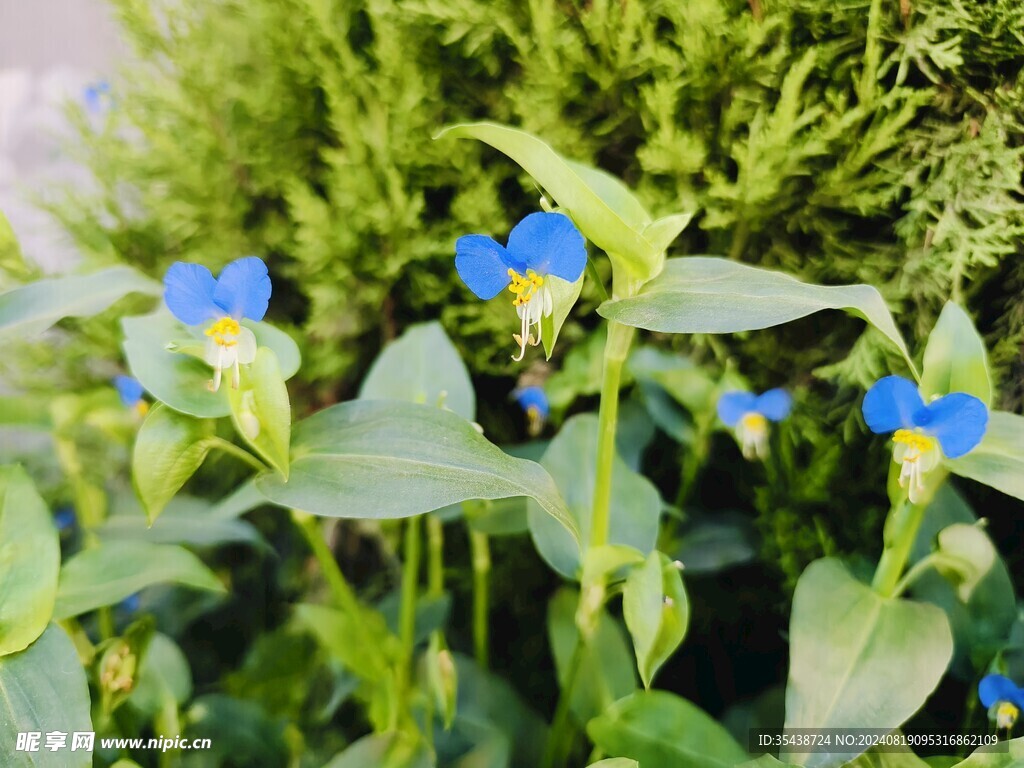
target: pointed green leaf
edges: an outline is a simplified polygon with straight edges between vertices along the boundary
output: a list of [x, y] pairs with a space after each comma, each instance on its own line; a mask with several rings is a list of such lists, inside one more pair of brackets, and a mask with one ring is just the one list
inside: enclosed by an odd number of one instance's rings
[[44, 632], [50, 620], [56, 596], [60, 557], [58, 536], [49, 511], [26, 472], [19, 466], [0, 466], [0, 656], [23, 650]]
[[637, 692], [616, 702], [606, 711], [588, 723], [587, 732], [593, 742], [605, 752], [635, 759], [643, 766], [655, 766], [659, 768], [730, 768], [747, 759], [746, 753], [733, 739], [726, 729], [693, 704], [669, 692], [656, 690]]
[[439, 322], [435, 321], [411, 326], [396, 340], [387, 345], [374, 362], [360, 389], [359, 398], [367, 400], [399, 400], [446, 408], [471, 421], [476, 418], [475, 392], [468, 371], [457, 350]]
[[963, 309], [953, 302], [948, 302], [944, 307], [936, 324], [928, 338], [924, 356], [920, 392], [926, 402], [933, 397], [956, 392], [963, 392], [979, 398], [988, 406], [991, 402], [992, 390], [985, 345], [970, 318]]
[[683, 640], [688, 626], [689, 606], [680, 571], [667, 557], [656, 551], [650, 554], [642, 565], [634, 567], [627, 578], [623, 593], [623, 615], [633, 641], [639, 672], [645, 688], [650, 688], [651, 681], [660, 667], [671, 655]]
[[535, 462], [513, 458], [486, 440], [470, 423], [456, 414], [430, 406], [392, 401], [355, 401], [326, 408], [295, 425], [290, 478], [286, 481], [275, 475], [260, 475], [256, 485], [267, 498], [278, 504], [324, 516], [387, 519], [408, 517], [469, 500], [530, 496], [571, 531], [572, 538], [578, 536], [578, 529], [550, 476]]
[[[0, 657], [0, 739], [0, 764], [7, 768], [88, 768], [93, 765], [93, 752], [84, 749], [70, 750], [72, 733], [94, 731], [90, 713], [90, 699], [86, 676], [73, 643], [58, 625], [52, 623], [36, 641], [20, 652]], [[69, 734], [65, 749], [52, 751], [45, 748], [45, 736], [41, 736], [38, 752], [17, 751], [16, 734], [27, 732], [44, 733], [58, 731]]]
[[291, 421], [291, 413], [288, 392], [275, 354], [268, 346], [257, 349], [256, 357], [252, 364], [241, 369], [239, 389], [227, 388], [232, 420], [237, 431], [258, 454], [287, 479], [289, 468], [289, 456]]
[[202, 464], [214, 443], [213, 423], [207, 420], [197, 420], [157, 403], [148, 413], [138, 433], [133, 450], [132, 467], [134, 486], [151, 524], [177, 492]]
[[551, 315], [543, 316], [541, 322], [542, 343], [545, 351], [546, 359], [550, 360], [560, 331], [579, 297], [584, 280], [583, 275], [573, 284], [552, 275], [546, 278], [546, 284], [551, 292], [552, 296], [553, 311]]
[[606, 173], [567, 161], [541, 140], [523, 131], [492, 123], [473, 123], [453, 126], [441, 132], [437, 137], [471, 138], [483, 141], [507, 155], [536, 180], [572, 218], [583, 234], [608, 254], [617, 268], [621, 267], [635, 279], [643, 281], [657, 273], [662, 263], [662, 252], [645, 239], [641, 232], [651, 218], [622, 184]]
[[1024, 738], [1016, 738], [996, 745], [982, 747], [976, 750], [965, 760], [956, 764], [953, 768], [1019, 768], [1024, 762]]
[[610, 758], [590, 764], [589, 768], [640, 768], [639, 764], [637, 761], [626, 758]]
[[[594, 414], [580, 414], [566, 421], [543, 455], [540, 464], [552, 477], [568, 507], [568, 512], [583, 541], [589, 541], [593, 507], [594, 469], [597, 463], [598, 419]], [[615, 512], [611, 519], [608, 543], [628, 545], [646, 556], [655, 547], [662, 504], [658, 491], [646, 478], [630, 469], [620, 457], [616, 455], [612, 471], [612, 494], [611, 505]], [[531, 534], [539, 553], [552, 568], [567, 578], [580, 578], [581, 555], [575, 541], [565, 528], [556, 524], [537, 503], [528, 502], [528, 522]]]
[[980, 482], [1018, 499], [1024, 500], [1024, 416], [1001, 411], [992, 411], [989, 415], [989, 421], [982, 442], [968, 454], [958, 459], [945, 461], [948, 468], [956, 474]]
[[[209, 391], [208, 385], [213, 373], [212, 368], [192, 353], [200, 354], [204, 339], [202, 329], [190, 329], [175, 320], [164, 307], [148, 315], [122, 318], [125, 337], [123, 348], [130, 371], [155, 398], [182, 413], [200, 418], [219, 418], [230, 414], [228, 395], [230, 376], [216, 393]], [[242, 325], [253, 332], [260, 347], [269, 347], [274, 351], [284, 379], [288, 380], [297, 372], [300, 362], [299, 350], [290, 336], [266, 323], [243, 320]]]
[[91, 274], [42, 279], [0, 294], [0, 339], [24, 338], [40, 334], [65, 317], [86, 317], [98, 314], [129, 293], [139, 293], [156, 296], [162, 292], [160, 284], [146, 277], [131, 267], [117, 266]]
[[663, 217], [647, 225], [643, 231], [645, 238], [658, 250], [664, 252], [689, 224], [693, 217], [694, 213], [683, 213]]
[[[786, 696], [786, 728], [868, 728], [891, 729], [899, 726], [918, 710], [938, 684], [951, 660], [954, 645], [946, 615], [935, 606], [882, 597], [869, 587], [855, 579], [837, 559], [822, 559], [811, 564], [799, 578], [794, 596], [790, 629], [790, 670]], [[779, 758], [804, 766], [826, 766], [853, 759], [864, 750], [855, 748], [810, 754], [782, 753]]]
[[105, 606], [116, 604], [146, 587], [156, 584], [171, 583], [223, 593], [224, 587], [214, 574], [194, 554], [176, 545], [162, 545], [133, 541], [110, 541], [93, 548], [84, 550], [67, 561], [62, 567], [54, 615], [59, 619], [69, 618]]
[[900, 351], [913, 371], [913, 364], [905, 343], [883, 299], [876, 289], [867, 285], [825, 286], [804, 283], [785, 273], [757, 268], [725, 259], [705, 256], [668, 259], [661, 274], [642, 288], [638, 295], [606, 302], [597, 309], [603, 317], [634, 327], [665, 333], [731, 333], [772, 327], [827, 309], [843, 309], [862, 317], [878, 329]]

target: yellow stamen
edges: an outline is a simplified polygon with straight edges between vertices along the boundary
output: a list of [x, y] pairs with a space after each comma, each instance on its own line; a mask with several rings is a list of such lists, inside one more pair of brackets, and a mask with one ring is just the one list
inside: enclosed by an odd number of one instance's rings
[[742, 420], [743, 427], [748, 430], [761, 430], [765, 428], [767, 420], [765, 416], [756, 412], [749, 412], [743, 415]]
[[238, 321], [230, 317], [223, 317], [216, 321], [210, 328], [205, 331], [205, 335], [212, 338], [217, 345], [224, 347], [231, 347], [237, 345], [237, 337], [240, 333], [241, 329]]
[[918, 452], [922, 453], [933, 447], [934, 439], [921, 433], [906, 429], [899, 429], [894, 434], [892, 438], [893, 442], [906, 445], [910, 448]]
[[144, 400], [141, 400], [136, 403], [135, 407], [137, 412], [140, 416], [144, 416], [148, 413], [150, 406], [148, 402]]
[[1016, 721], [1020, 713], [1019, 709], [1012, 703], [1004, 701], [1000, 701], [997, 705], [996, 710], [996, 717], [997, 727], [1007, 729], [1012, 728]]
[[517, 295], [513, 302], [514, 306], [521, 306], [527, 304], [544, 284], [544, 280], [542, 276], [536, 274], [533, 269], [528, 269], [525, 276], [522, 276], [513, 269], [509, 268], [508, 273], [511, 281], [507, 290]]

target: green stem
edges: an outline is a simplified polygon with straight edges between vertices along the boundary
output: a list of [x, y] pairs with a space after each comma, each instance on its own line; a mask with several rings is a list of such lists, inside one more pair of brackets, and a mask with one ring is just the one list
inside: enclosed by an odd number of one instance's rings
[[269, 471], [269, 467], [262, 462], [256, 457], [247, 451], [228, 441], [219, 437], [209, 438], [211, 447], [215, 448], [242, 461], [252, 467], [259, 473]]
[[435, 514], [427, 515], [428, 565], [428, 596], [432, 598], [439, 598], [443, 595], [444, 587], [444, 557], [443, 553], [444, 541], [443, 523]]
[[610, 321], [604, 359], [604, 369], [599, 410], [599, 424], [596, 473], [590, 541], [590, 547], [607, 545], [610, 523], [610, 507], [612, 483], [612, 471], [616, 450], [616, 434], [619, 390], [622, 370], [634, 335], [634, 328]]
[[882, 0], [872, 0], [869, 10], [864, 57], [864, 63], [858, 95], [861, 104], [868, 105], [874, 101], [876, 83], [881, 60], [882, 51], [880, 38], [882, 19]]
[[333, 553], [324, 538], [317, 517], [292, 509], [292, 517], [318, 562], [325, 580], [337, 606], [353, 616], [359, 616], [361, 607], [356, 594], [343, 575]]
[[491, 565], [489, 538], [487, 534], [476, 530], [470, 525], [469, 530], [472, 562], [474, 599], [473, 604], [473, 628], [474, 650], [477, 661], [481, 668], [489, 669], [489, 584]]
[[912, 566], [894, 588], [892, 593], [892, 597], [899, 597], [926, 571], [930, 568], [938, 566], [944, 559], [936, 553], [932, 553], [922, 559]]
[[416, 606], [421, 554], [421, 515], [407, 518], [403, 553], [404, 559], [402, 577], [399, 634], [401, 645], [401, 652], [398, 685], [399, 696], [404, 701], [411, 677], [415, 640]]
[[545, 751], [541, 768], [552, 768], [563, 765], [568, 751], [571, 745], [571, 736], [566, 733], [571, 729], [569, 719], [572, 695], [581, 667], [585, 649], [585, 642], [581, 634], [577, 640], [565, 678], [562, 682], [560, 694]]
[[884, 548], [872, 582], [872, 587], [885, 598], [893, 596], [909, 557], [910, 551], [923, 518], [925, 506], [911, 503], [907, 499], [893, 506], [885, 525], [884, 534]]

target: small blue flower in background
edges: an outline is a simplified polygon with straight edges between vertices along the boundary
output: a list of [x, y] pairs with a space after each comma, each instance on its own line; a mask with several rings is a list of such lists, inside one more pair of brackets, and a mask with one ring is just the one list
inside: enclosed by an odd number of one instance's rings
[[743, 456], [749, 460], [756, 459], [764, 459], [769, 455], [768, 432], [768, 421], [778, 422], [785, 418], [791, 410], [792, 400], [790, 396], [784, 389], [775, 388], [758, 395], [743, 391], [733, 391], [725, 393], [718, 399], [717, 408], [719, 417], [726, 426], [735, 429], [737, 439], [741, 445]]
[[59, 531], [63, 532], [71, 529], [74, 525], [76, 520], [76, 516], [74, 508], [70, 506], [64, 506], [57, 509], [54, 514], [53, 519], [55, 525]]
[[952, 393], [925, 404], [915, 384], [903, 377], [892, 375], [878, 380], [866, 394], [862, 407], [863, 415], [868, 426], [875, 434], [893, 433], [893, 460], [902, 466], [899, 480], [901, 487], [909, 487], [909, 500], [916, 504], [925, 488], [924, 476], [938, 465], [942, 457], [954, 459], [966, 454], [979, 444], [987, 427], [988, 409], [980, 399], [964, 393]]
[[238, 388], [240, 380], [239, 364], [250, 364], [255, 359], [257, 344], [253, 331], [240, 325], [241, 319], [262, 320], [267, 310], [272, 288], [266, 265], [258, 257], [244, 257], [229, 263], [216, 280], [205, 266], [178, 261], [170, 266], [164, 278], [164, 297], [167, 307], [178, 320], [189, 326], [210, 325], [204, 330], [208, 340], [205, 361], [214, 368], [214, 377], [208, 387], [215, 392], [219, 389], [223, 370], [233, 368], [232, 388]]
[[[457, 239], [455, 265], [459, 275], [468, 288], [479, 298], [489, 301], [506, 288], [515, 294], [513, 304], [521, 321], [521, 331], [513, 336], [520, 347], [518, 355], [512, 358], [518, 362], [523, 359], [527, 344], [536, 345], [541, 342], [541, 319], [553, 313], [553, 299], [545, 278], [552, 276], [574, 283], [581, 277], [587, 260], [584, 238], [569, 218], [561, 213], [538, 212], [526, 216], [509, 234], [507, 248], [485, 235], [467, 235]], [[531, 333], [536, 327], [536, 337]]]
[[133, 409], [140, 415], [144, 415], [148, 412], [149, 406], [148, 402], [143, 399], [144, 389], [139, 381], [132, 377], [124, 375], [116, 375], [113, 380], [114, 385], [117, 390], [121, 400], [125, 407]]
[[140, 598], [139, 593], [134, 593], [120, 602], [119, 607], [124, 611], [129, 614], [137, 612], [140, 606]]
[[84, 89], [83, 96], [83, 100], [87, 111], [93, 114], [99, 114], [109, 107], [112, 101], [110, 84], [107, 80], [103, 79], [90, 84]]
[[997, 728], [1004, 729], [1012, 728], [1019, 716], [1021, 710], [1024, 706], [1024, 689], [1019, 688], [1007, 677], [997, 674], [989, 674], [981, 680], [978, 687], [979, 700], [988, 709], [989, 717], [996, 722]]
[[528, 421], [528, 428], [530, 435], [535, 436], [541, 433], [545, 422], [550, 413], [550, 406], [547, 396], [542, 387], [538, 386], [519, 387], [512, 392], [512, 396], [527, 415]]

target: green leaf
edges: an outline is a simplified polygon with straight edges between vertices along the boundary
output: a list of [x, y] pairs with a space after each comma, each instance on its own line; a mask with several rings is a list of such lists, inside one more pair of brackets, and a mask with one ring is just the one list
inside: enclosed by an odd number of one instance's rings
[[992, 746], [981, 747], [965, 760], [956, 764], [955, 768], [1019, 768], [1024, 760], [1024, 738], [1015, 738], [1007, 742]]
[[359, 398], [366, 400], [400, 400], [449, 409], [472, 422], [476, 417], [475, 393], [468, 371], [457, 350], [439, 322], [434, 321], [411, 326], [396, 340], [390, 343], [376, 358], [360, 389]]
[[[215, 393], [209, 391], [208, 384], [212, 377], [212, 368], [187, 352], [191, 347], [202, 343], [196, 335], [202, 336], [202, 330], [190, 329], [178, 322], [164, 307], [148, 315], [127, 317], [121, 319], [125, 337], [123, 347], [129, 370], [155, 398], [177, 411], [200, 418], [219, 418], [230, 414], [227, 382]], [[275, 352], [284, 380], [290, 379], [299, 369], [300, 357], [296, 343], [285, 333], [266, 323], [243, 320], [241, 325], [253, 331], [259, 346], [271, 348]], [[186, 351], [172, 352], [168, 345]]]
[[[941, 679], [952, 657], [953, 643], [947, 618], [936, 606], [882, 597], [854, 578], [837, 559], [821, 559], [811, 564], [799, 578], [794, 596], [790, 628], [790, 670], [786, 698], [786, 728], [896, 728], [920, 708]], [[863, 749], [830, 753], [800, 754], [779, 754], [781, 759], [808, 766], [832, 765], [839, 758], [854, 759]]]
[[928, 338], [924, 355], [920, 392], [926, 403], [933, 397], [956, 392], [962, 392], [979, 397], [988, 407], [991, 403], [992, 389], [985, 345], [970, 318], [963, 309], [953, 302], [947, 302], [936, 324]]
[[[960, 598], [955, 587], [943, 576], [932, 570], [925, 571], [909, 588], [914, 597], [933, 604], [945, 611], [953, 632], [955, 647], [954, 671], [966, 679], [975, 678], [1004, 645], [1017, 615], [1016, 602], [1012, 580], [1002, 559], [997, 557], [992, 566], [975, 587], [966, 605]], [[958, 523], [973, 526], [976, 521], [976, 515], [950, 483], [945, 483], [927, 507], [911, 553], [912, 565], [929, 555], [940, 531]]]
[[214, 574], [192, 553], [178, 546], [126, 541], [104, 543], [96, 547], [84, 550], [67, 561], [62, 567], [54, 616], [59, 619], [76, 616], [101, 607], [115, 604], [146, 587], [156, 584], [171, 583], [224, 593], [224, 587]]
[[258, 349], [253, 363], [242, 368], [238, 389], [227, 388], [232, 418], [236, 430], [255, 451], [287, 479], [289, 472], [289, 450], [291, 423], [291, 412], [288, 392], [276, 357], [272, 349], [264, 347]]
[[937, 551], [942, 557], [938, 567], [943, 574], [956, 585], [957, 593], [962, 602], [968, 602], [974, 590], [991, 569], [996, 559], [995, 548], [986, 533], [977, 525], [958, 523], [941, 530], [937, 539]]
[[551, 315], [543, 316], [541, 322], [542, 343], [545, 351], [546, 359], [550, 360], [560, 331], [579, 297], [584, 281], [583, 274], [574, 284], [553, 275], [549, 275], [544, 281], [552, 296], [553, 311]]
[[610, 758], [590, 764], [589, 768], [640, 768], [639, 764], [637, 761], [626, 758]]
[[151, 408], [138, 432], [133, 450], [132, 463], [133, 483], [150, 523], [154, 522], [177, 492], [202, 464], [215, 442], [213, 422], [206, 420], [198, 420], [175, 411], [160, 402]]
[[268, 474], [258, 477], [257, 486], [274, 503], [324, 516], [387, 519], [407, 517], [468, 500], [530, 496], [577, 536], [576, 525], [549, 475], [535, 462], [510, 457], [480, 435], [469, 422], [454, 413], [429, 406], [389, 401], [355, 401], [326, 408], [295, 425], [290, 479]]
[[[582, 648], [578, 671], [570, 702], [571, 710], [583, 723], [603, 712], [614, 702], [637, 688], [630, 651], [621, 627], [606, 611], [600, 611], [592, 637]], [[564, 685], [580, 637], [575, 617], [580, 593], [570, 589], [560, 589], [552, 598], [548, 607], [548, 633], [560, 685]]]
[[635, 693], [615, 703], [605, 712], [588, 723], [587, 732], [593, 742], [605, 752], [638, 760], [641, 766], [655, 766], [659, 768], [729, 768], [747, 759], [747, 755], [726, 730], [695, 705], [669, 692], [655, 690]]
[[[90, 713], [90, 701], [87, 680], [76, 650], [70, 639], [58, 625], [52, 623], [36, 641], [20, 652], [0, 657], [0, 733], [5, 734], [0, 741], [0, 763], [6, 768], [88, 768], [93, 765], [93, 752], [81, 749], [71, 752], [72, 734], [94, 731]], [[36, 732], [43, 734], [56, 730], [69, 734], [65, 748], [57, 751], [45, 750], [45, 734], [40, 737], [40, 749], [34, 752], [16, 751], [16, 734], [20, 732]]]
[[150, 717], [154, 716], [168, 703], [182, 705], [192, 696], [193, 686], [191, 671], [188, 661], [181, 649], [169, 636], [156, 632], [150, 639], [140, 665], [137, 683], [127, 699], [133, 706]]
[[0, 211], [0, 272], [17, 280], [31, 279], [34, 270], [26, 262], [15, 234], [6, 216]]
[[714, 514], [689, 515], [668, 547], [668, 555], [682, 562], [685, 566], [687, 574], [702, 574], [713, 573], [754, 560], [758, 553], [756, 532], [750, 518], [740, 513], [717, 510]]
[[0, 466], [0, 582], [0, 656], [23, 650], [44, 632], [50, 620], [56, 596], [60, 557], [59, 539], [48, 509], [36, 490], [32, 480], [20, 466]]
[[362, 605], [357, 615], [333, 608], [311, 604], [299, 604], [294, 607], [294, 618], [297, 625], [304, 628], [316, 637], [324, 648], [347, 668], [362, 679], [377, 681], [385, 679], [392, 672], [392, 665], [399, 653], [398, 639], [388, 630], [381, 613]]
[[874, 748], [863, 754], [853, 761], [847, 764], [844, 768], [928, 768], [928, 764], [906, 747], [887, 747], [884, 751]]
[[[539, 463], [552, 477], [567, 505], [574, 527], [578, 528], [584, 542], [589, 541], [593, 506], [594, 472], [597, 463], [598, 419], [594, 414], [580, 414], [569, 419], [549, 445]], [[608, 543], [629, 545], [646, 556], [655, 547], [662, 504], [657, 490], [647, 479], [630, 469], [617, 454], [613, 463], [611, 508], [616, 512], [611, 518]], [[536, 503], [528, 502], [528, 521], [532, 537], [539, 553], [552, 568], [567, 578], [577, 579], [583, 561], [575, 541], [565, 528], [556, 524]]]
[[603, 317], [634, 327], [665, 333], [732, 333], [773, 327], [826, 309], [843, 309], [862, 317], [877, 328], [902, 354], [911, 370], [915, 370], [905, 343], [882, 297], [874, 287], [866, 285], [824, 286], [804, 283], [785, 273], [757, 268], [725, 259], [705, 256], [668, 259], [661, 274], [642, 288], [638, 295], [606, 302], [597, 309]]
[[[269, 549], [268, 545], [258, 530], [248, 522], [228, 517], [218, 517], [213, 514], [216, 507], [193, 497], [178, 495], [151, 526], [138, 510], [111, 515], [97, 531], [102, 540], [122, 540], [141, 541], [159, 544], [181, 544], [196, 547], [208, 547], [226, 544], [245, 544], [262, 549]], [[258, 494], [258, 498], [262, 503], [263, 497]]]
[[584, 236], [606, 252], [617, 269], [621, 268], [636, 280], [643, 281], [658, 273], [662, 262], [662, 252], [640, 234], [650, 221], [650, 217], [623, 185], [608, 174], [564, 159], [545, 143], [523, 131], [491, 123], [473, 123], [453, 126], [441, 132], [437, 137], [471, 138], [483, 141], [507, 155], [536, 180], [572, 218]]
[[955, 474], [980, 482], [1018, 499], [1024, 500], [1024, 416], [1000, 411], [992, 411], [989, 415], [989, 421], [982, 442], [968, 454], [955, 460], [947, 460], [946, 464]]
[[611, 582], [624, 579], [628, 574], [619, 573], [634, 566], [638, 566], [645, 562], [645, 556], [637, 550], [629, 546], [612, 544], [593, 547], [588, 547], [584, 560], [582, 571], [581, 582], [585, 584], [594, 584], [600, 581]]
[[790, 764], [783, 763], [771, 756], [766, 754], [754, 760], [747, 761], [737, 765], [735, 768], [796, 768]]
[[160, 295], [162, 286], [130, 267], [118, 266], [87, 275], [42, 279], [0, 294], [0, 340], [23, 339], [43, 332], [65, 317], [86, 317], [98, 314], [129, 293], [140, 293], [155, 296]]
[[633, 641], [639, 672], [645, 688], [649, 688], [652, 680], [657, 671], [681, 643], [686, 633], [689, 617], [689, 606], [680, 571], [667, 557], [656, 551], [650, 554], [642, 565], [634, 567], [627, 578], [623, 593], [623, 615]]
[[683, 213], [663, 217], [647, 225], [643, 230], [644, 237], [659, 251], [666, 251], [671, 244], [688, 225], [693, 217], [694, 213]]
[[367, 768], [371, 765], [375, 768], [433, 768], [435, 762], [429, 749], [421, 740], [400, 732], [367, 735], [354, 743], [327, 763], [323, 768]]

